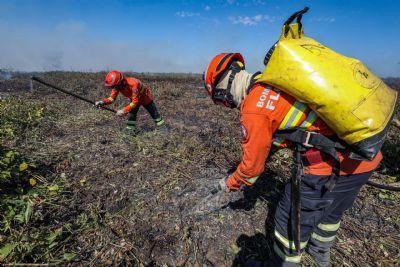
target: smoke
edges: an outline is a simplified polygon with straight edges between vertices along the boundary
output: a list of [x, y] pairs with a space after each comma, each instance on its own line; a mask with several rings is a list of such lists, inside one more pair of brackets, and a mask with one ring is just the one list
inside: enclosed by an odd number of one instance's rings
[[174, 40], [163, 39], [158, 42], [146, 42], [146, 40], [124, 40], [120, 38], [116, 40], [91, 36], [83, 22], [75, 21], [69, 21], [59, 24], [52, 30], [45, 30], [29, 25], [17, 25], [5, 24], [0, 21], [0, 34], [7, 37], [0, 42], [0, 68], [9, 68], [22, 71], [76, 70], [81, 71], [95, 71], [111, 69], [128, 70], [143, 72], [198, 72], [199, 62], [190, 61], [179, 49], [179, 44]]
[[1, 70], [0, 71], [0, 80], [9, 80], [13, 77], [11, 73], [9, 71]]
[[[249, 43], [255, 36], [249, 33], [242, 35], [235, 31], [227, 32], [224, 27], [218, 27], [218, 23], [210, 30], [205, 31], [201, 28], [181, 37], [170, 37], [166, 34], [161, 36], [132, 38], [137, 36], [133, 28], [131, 33], [113, 38], [100, 36], [98, 32], [91, 32], [86, 24], [81, 21], [69, 20], [49, 28], [41, 28], [32, 24], [13, 24], [4, 22], [0, 18], [0, 36], [7, 36], [0, 41], [0, 69], [10, 69], [18, 71], [48, 71], [52, 70], [79, 71], [100, 71], [112, 69], [117, 69], [123, 71], [148, 72], [188, 72], [201, 73], [207, 65], [210, 59], [217, 53], [231, 51], [240, 52], [245, 56], [246, 66], [250, 73], [263, 69], [262, 60], [266, 51], [273, 42], [277, 32], [272, 31], [255, 37], [271, 41]], [[400, 76], [400, 64], [397, 64], [398, 60], [394, 61], [391, 53], [381, 54], [359, 53], [353, 56], [362, 59], [372, 70], [381, 76]], [[0, 79], [9, 78], [1, 73]], [[197, 38], [202, 41], [193, 42], [193, 38]], [[349, 54], [354, 54], [351, 49]]]

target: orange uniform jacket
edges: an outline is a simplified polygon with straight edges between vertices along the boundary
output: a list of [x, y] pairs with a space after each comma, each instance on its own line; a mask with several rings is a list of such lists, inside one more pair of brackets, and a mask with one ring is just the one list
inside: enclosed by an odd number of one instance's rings
[[[243, 136], [242, 147], [242, 160], [233, 175], [239, 181], [244, 184], [251, 185], [253, 180], [263, 172], [266, 160], [272, 145], [274, 134], [278, 129], [285, 116], [289, 111], [295, 101], [293, 97], [269, 86], [270, 90], [266, 90], [265, 84], [256, 84], [242, 103], [241, 108], [241, 120]], [[374, 170], [382, 159], [380, 151], [373, 161], [358, 161], [350, 159], [347, 152], [339, 156], [341, 161], [341, 175], [356, 173], [360, 173]], [[330, 175], [334, 164], [334, 160], [329, 160], [311, 165], [305, 168], [305, 173], [316, 175]], [[319, 119], [308, 129], [328, 136], [335, 134], [322, 120]], [[304, 122], [307, 113], [300, 119]]]
[[150, 90], [147, 86], [143, 86], [142, 82], [136, 78], [129, 77], [125, 78], [126, 84], [123, 88], [118, 90], [116, 89], [112, 89], [111, 93], [109, 98], [103, 99], [104, 104], [109, 104], [113, 102], [117, 97], [119, 93], [122, 93], [123, 95], [131, 100], [131, 103], [124, 108], [124, 112], [127, 113], [131, 111], [135, 107], [139, 104], [144, 105], [149, 105], [152, 101], [152, 95]]

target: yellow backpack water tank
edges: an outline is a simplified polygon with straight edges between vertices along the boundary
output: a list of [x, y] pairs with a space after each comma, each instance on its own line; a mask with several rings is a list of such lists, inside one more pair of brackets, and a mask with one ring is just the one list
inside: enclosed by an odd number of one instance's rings
[[359, 60], [341, 55], [309, 37], [305, 37], [301, 21], [301, 13], [299, 22], [291, 25], [291, 21], [283, 26], [281, 37], [269, 53], [264, 72], [258, 81], [270, 84], [293, 96], [298, 100], [305, 103], [313, 110], [334, 130], [339, 137], [352, 147], [354, 152], [363, 158], [371, 159], [379, 152], [391, 120], [397, 97], [397, 92], [388, 87], [381, 79], [374, 74]]

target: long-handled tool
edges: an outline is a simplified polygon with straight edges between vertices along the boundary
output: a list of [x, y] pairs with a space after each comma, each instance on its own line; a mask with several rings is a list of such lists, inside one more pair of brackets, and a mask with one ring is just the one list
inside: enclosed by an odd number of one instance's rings
[[291, 178], [291, 216], [292, 228], [294, 233], [294, 237], [295, 251], [299, 254], [301, 251], [301, 232], [300, 228], [301, 212], [301, 197], [300, 186], [302, 178], [304, 174], [303, 166], [301, 158], [301, 152], [302, 148], [300, 144], [295, 147], [295, 165], [296, 167], [294, 173]]
[[[95, 106], [95, 102], [86, 98], [85, 98], [67, 90], [63, 89], [49, 83], [44, 81], [37, 77], [31, 77], [31, 80], [35, 81], [42, 84], [54, 89], [62, 92], [69, 95], [74, 97], [91, 104]], [[117, 112], [113, 109], [109, 108], [105, 106], [103, 106], [100, 108], [111, 112], [115, 113]]]

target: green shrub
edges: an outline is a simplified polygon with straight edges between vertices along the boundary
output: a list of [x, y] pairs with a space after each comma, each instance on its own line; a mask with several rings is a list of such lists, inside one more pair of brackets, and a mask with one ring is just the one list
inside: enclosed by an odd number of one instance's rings
[[20, 139], [25, 137], [27, 133], [39, 125], [39, 123], [42, 119], [44, 114], [44, 107], [42, 107], [37, 104], [31, 102], [25, 97], [19, 96], [21, 97], [12, 96], [14, 97], [8, 97], [0, 100], [0, 138], [2, 142], [6, 139], [14, 138], [16, 139]]
[[27, 175], [27, 171], [29, 167], [28, 163], [26, 163], [18, 152], [11, 150], [7, 151], [0, 147], [0, 183], [8, 182], [12, 182], [19, 183]]

